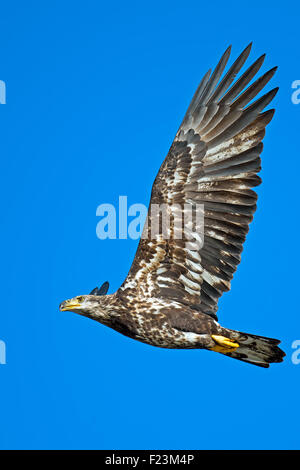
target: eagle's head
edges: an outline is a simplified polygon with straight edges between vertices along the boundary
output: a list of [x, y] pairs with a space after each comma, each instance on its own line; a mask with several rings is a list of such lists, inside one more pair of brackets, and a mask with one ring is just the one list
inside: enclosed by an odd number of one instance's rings
[[78, 314], [92, 318], [101, 322], [105, 323], [109, 320], [110, 314], [110, 302], [112, 295], [106, 295], [109, 286], [106, 281], [100, 288], [96, 288], [88, 295], [82, 295], [66, 300], [61, 303], [59, 307], [60, 311], [71, 311]]
[[104, 322], [109, 319], [110, 313], [108, 306], [107, 298], [108, 296], [99, 297], [94, 295], [80, 295], [62, 302], [59, 307], [60, 311], [70, 311], [85, 316], [92, 318], [101, 322]]

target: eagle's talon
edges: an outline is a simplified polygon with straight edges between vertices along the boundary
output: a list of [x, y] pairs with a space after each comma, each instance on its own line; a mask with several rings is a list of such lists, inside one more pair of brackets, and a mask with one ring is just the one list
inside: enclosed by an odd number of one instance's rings
[[[223, 336], [217, 335], [211, 335], [212, 339], [217, 343], [216, 347], [214, 347], [212, 348], [215, 352], [217, 347], [218, 348], [220, 349], [220, 347], [226, 351], [228, 352], [228, 350], [233, 349], [233, 350], [239, 347], [239, 345], [238, 343], [231, 340], [230, 339]], [[221, 352], [219, 351], [217, 351], [217, 352]]]

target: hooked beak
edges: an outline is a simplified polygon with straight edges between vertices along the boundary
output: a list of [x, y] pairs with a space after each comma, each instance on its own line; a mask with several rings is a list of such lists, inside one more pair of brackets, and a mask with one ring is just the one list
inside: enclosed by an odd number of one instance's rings
[[68, 311], [79, 308], [81, 307], [81, 303], [77, 301], [79, 300], [74, 299], [70, 299], [61, 303], [59, 307], [60, 311]]

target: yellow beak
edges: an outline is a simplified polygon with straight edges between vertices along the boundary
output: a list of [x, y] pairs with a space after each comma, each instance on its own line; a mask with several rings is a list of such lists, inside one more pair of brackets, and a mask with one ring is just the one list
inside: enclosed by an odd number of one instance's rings
[[74, 299], [70, 299], [72, 300], [67, 300], [61, 303], [59, 307], [60, 311], [67, 311], [75, 309], [81, 307], [81, 304], [77, 301]]

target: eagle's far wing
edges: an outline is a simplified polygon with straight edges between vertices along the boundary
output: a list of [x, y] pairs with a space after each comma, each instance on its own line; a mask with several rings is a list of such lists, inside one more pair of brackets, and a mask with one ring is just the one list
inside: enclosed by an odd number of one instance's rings
[[[250, 53], [251, 43], [233, 64], [225, 75], [221, 78], [230, 54], [230, 47], [226, 50], [213, 73], [208, 72], [202, 80], [194, 96], [167, 156], [162, 165], [153, 184], [150, 204], [145, 229], [129, 273], [120, 290], [135, 289], [135, 294], [144, 297], [162, 297], [177, 300], [216, 318], [217, 304], [222, 293], [230, 289], [230, 282], [239, 263], [243, 244], [256, 208], [257, 195], [251, 188], [260, 184], [261, 180], [257, 174], [260, 170], [262, 143], [266, 126], [272, 119], [275, 110], [262, 111], [274, 97], [278, 87], [252, 102], [275, 73], [275, 67], [247, 86], [263, 64], [264, 55], [258, 59], [235, 81], [236, 76]], [[150, 234], [154, 223], [152, 207], [163, 204], [179, 206], [185, 210], [200, 204], [204, 204], [204, 242], [197, 252], [187, 245], [187, 238], [175, 239], [174, 225], [165, 233]], [[195, 220], [189, 230], [195, 230]]]

